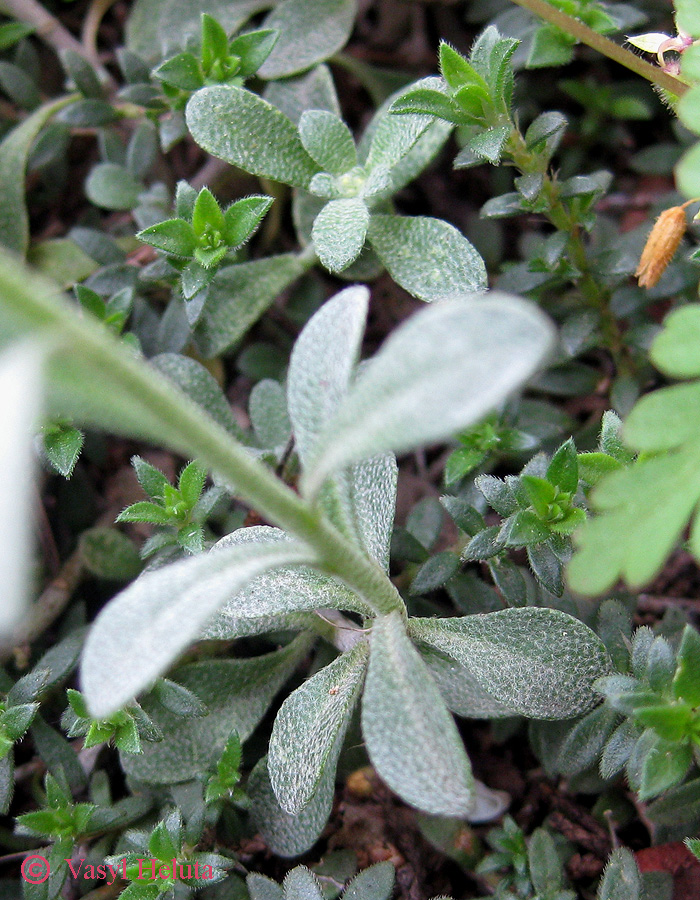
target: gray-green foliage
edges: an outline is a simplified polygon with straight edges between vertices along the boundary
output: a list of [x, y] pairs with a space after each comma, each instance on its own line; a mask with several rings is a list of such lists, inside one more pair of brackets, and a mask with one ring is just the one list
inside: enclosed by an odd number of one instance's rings
[[[519, 301], [505, 297], [465, 299], [425, 310], [400, 329], [375, 360], [363, 366], [358, 379], [353, 374], [367, 302], [365, 289], [351, 288], [336, 297], [313, 318], [302, 335], [291, 367], [288, 387], [291, 425], [301, 436], [303, 475], [319, 493], [320, 508], [288, 492], [231, 434], [168, 388], [162, 392], [153, 372], [104, 335], [77, 323], [38, 284], [39, 299], [27, 304], [16, 294], [10, 323], [19, 333], [50, 322], [55, 331], [79, 329], [82, 348], [96, 342], [102, 349], [102, 383], [119, 384], [127, 371], [142, 408], [179, 410], [179, 418], [168, 418], [175, 433], [190, 416], [200, 423], [198, 431], [173, 440], [213, 467], [220, 481], [259, 506], [286, 529], [250, 528], [235, 533], [215, 550], [147, 572], [104, 608], [91, 631], [83, 658], [82, 681], [91, 715], [107, 716], [150, 686], [200, 634], [231, 636], [286, 624], [328, 636], [343, 653], [327, 672], [320, 672], [284, 704], [268, 762], [275, 777], [260, 769], [250, 785], [254, 809], [267, 809], [266, 826], [288, 850], [313, 842], [329, 810], [335, 760], [369, 654], [368, 686], [363, 701], [363, 720], [371, 758], [390, 784], [412, 803], [428, 810], [468, 815], [473, 799], [468, 761], [441, 696], [406, 629], [403, 604], [381, 567], [386, 567], [396, 469], [389, 452], [439, 438], [471, 422], [517, 387], [548, 350], [551, 338], [547, 321]], [[139, 432], [138, 412], [122, 421], [119, 409], [103, 407], [93, 388], [72, 377], [72, 412], [80, 421], [82, 402], [92, 420]], [[583, 625], [562, 614], [550, 623], [551, 637], [565, 647], [568, 633], [576, 637], [570, 645], [600, 675], [605, 665], [594, 639], [585, 639]], [[333, 723], [331, 731], [315, 739], [310, 731], [305, 772], [287, 764], [288, 737], [301, 717], [313, 722], [318, 715]], [[479, 351], [470, 344], [485, 327], [485, 313], [496, 321], [518, 356], [504, 357], [494, 343]], [[369, 423], [367, 440], [353, 421], [356, 411], [380, 395], [387, 428]], [[332, 607], [361, 614], [372, 637], [347, 620], [315, 616], [312, 611]], [[443, 365], [445, 332], [461, 338], [449, 370]], [[468, 400], [476, 384], [487, 388], [494, 381], [487, 400]], [[417, 372], [432, 372], [432, 394], [424, 394]], [[206, 718], [190, 720], [192, 729], [207, 729]], [[450, 391], [450, 379], [470, 388]], [[307, 815], [309, 823], [299, 831], [298, 817]], [[402, 429], [402, 416], [409, 407], [413, 413]], [[270, 812], [277, 801], [289, 811]], [[353, 641], [341, 635], [349, 629], [356, 632]], [[450, 742], [446, 756], [439, 737]], [[441, 757], [441, 769], [435, 775], [436, 755]], [[320, 421], [313, 397], [325, 416]], [[251, 727], [238, 722], [239, 734]]]
[[[255, 174], [287, 183], [312, 195], [298, 200], [310, 209], [315, 204], [309, 236], [320, 262], [332, 272], [344, 272], [357, 260], [368, 242], [397, 282], [423, 300], [441, 300], [486, 288], [486, 274], [482, 258], [459, 231], [441, 220], [387, 214], [386, 201], [429, 163], [449, 133], [449, 126], [425, 116], [399, 117], [390, 115], [388, 103], [379, 109], [357, 148], [349, 130], [333, 110], [307, 109], [295, 123], [269, 102], [240, 87], [207, 87], [193, 95], [187, 106], [187, 126], [197, 142], [214, 155]], [[231, 127], [232, 120], [240, 123], [240, 128]]]
[[[251, 900], [323, 900], [324, 895], [322, 885], [317, 876], [304, 866], [298, 866], [287, 873], [281, 886], [265, 876], [255, 873], [250, 874], [247, 879], [247, 885]], [[345, 886], [341, 896], [342, 900], [389, 900], [394, 883], [394, 868], [390, 862], [382, 862], [369, 867], [358, 874]]]

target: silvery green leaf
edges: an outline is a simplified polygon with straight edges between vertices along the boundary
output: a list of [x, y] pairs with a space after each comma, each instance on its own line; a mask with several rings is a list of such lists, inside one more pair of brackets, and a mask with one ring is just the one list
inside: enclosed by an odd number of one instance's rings
[[413, 619], [412, 633], [469, 669], [484, 690], [516, 713], [540, 719], [557, 719], [574, 717], [590, 709], [599, 699], [592, 686], [596, 679], [610, 672], [611, 664], [606, 649], [596, 634], [579, 620], [558, 610], [543, 608], [513, 608], [490, 613], [447, 619]]
[[273, 0], [198, 0], [197, 4], [188, 0], [137, 0], [132, 5], [127, 22], [126, 33], [128, 49], [143, 59], [153, 64], [174, 54], [199, 38], [201, 29], [200, 21], [202, 12], [210, 14], [221, 24], [228, 34], [233, 34], [253, 15], [274, 5]]
[[343, 174], [357, 164], [356, 148], [353, 137], [347, 125], [336, 115], [327, 111], [316, 109], [310, 109], [303, 113], [299, 122], [299, 132], [302, 143], [309, 154], [324, 171], [336, 175]]
[[269, 745], [268, 767], [271, 784], [282, 809], [293, 815], [298, 814], [312, 798], [327, 767], [334, 769], [337, 761], [334, 751], [339, 751], [361, 686], [367, 662], [368, 648], [366, 641], [361, 641], [351, 650], [341, 655], [314, 675], [287, 697], [276, 716]]
[[128, 775], [148, 783], [163, 784], [186, 781], [202, 776], [220, 755], [232, 729], [236, 729], [242, 742], [248, 738], [267, 711], [275, 696], [307, 654], [313, 639], [307, 635], [301, 635], [282, 649], [254, 658], [204, 660], [179, 667], [174, 673], [177, 683], [191, 691], [208, 708], [207, 716], [184, 718], [165, 709], [152, 694], [142, 700], [143, 708], [168, 739], [158, 742], [143, 742], [141, 754], [121, 754], [121, 763]]
[[245, 443], [249, 442], [243, 431], [237, 423], [222, 390], [212, 375], [198, 361], [177, 353], [163, 353], [151, 358], [150, 363], [177, 386], [192, 400], [205, 410], [211, 418], [217, 422], [239, 440]]
[[29, 588], [29, 572], [31, 563], [34, 454], [33, 449], [34, 433], [41, 410], [43, 354], [39, 347], [28, 343], [15, 344], [0, 354], [0, 396], [2, 400], [2, 428], [0, 432], [0, 469], [4, 481], [0, 495], [0, 570], [3, 574], [3, 598], [0, 604], [0, 635], [11, 634], [24, 612]]
[[258, 873], [249, 873], [246, 879], [246, 884], [251, 900], [284, 900], [284, 894], [281, 886], [271, 879]]
[[291, 425], [288, 413], [284, 390], [278, 382], [272, 379], [263, 379], [256, 384], [251, 392], [249, 402], [249, 414], [254, 431], [262, 447], [273, 449], [286, 446], [289, 440], [291, 432]]
[[316, 252], [322, 264], [331, 272], [341, 272], [357, 259], [364, 245], [370, 220], [369, 210], [363, 200], [356, 198], [332, 200], [323, 208], [316, 218], [312, 230], [312, 238]]
[[275, 79], [296, 74], [331, 56], [345, 45], [351, 33], [357, 10], [356, 0], [283, 0], [264, 20], [262, 27], [278, 30], [279, 37], [272, 51], [258, 73], [262, 78]]
[[204, 356], [209, 357], [220, 354], [235, 344], [272, 304], [276, 297], [305, 271], [305, 266], [295, 254], [285, 254], [233, 265], [219, 271], [210, 286], [207, 300], [195, 333], [197, 344]]
[[324, 894], [320, 883], [316, 875], [303, 865], [299, 865], [286, 874], [283, 885], [285, 900], [324, 900]]
[[[368, 170], [380, 165], [390, 170], [405, 157], [414, 145], [433, 123], [433, 117], [424, 115], [409, 115], [403, 116], [390, 114], [389, 109], [392, 104], [404, 91], [400, 91], [390, 97], [377, 112], [368, 126], [360, 144], [358, 153], [361, 164], [367, 164]], [[437, 78], [426, 78], [416, 84], [432, 88], [441, 81]]]
[[[478, 421], [524, 382], [536, 370], [553, 345], [553, 330], [548, 320], [534, 306], [509, 295], [493, 293], [486, 297], [476, 296], [423, 309], [393, 332], [375, 357], [369, 361], [317, 441], [313, 462], [302, 480], [303, 493], [315, 494], [330, 473], [351, 463], [390, 450], [401, 452], [423, 444], [440, 441]], [[319, 346], [318, 352], [333, 353], [330, 342], [327, 350]]]
[[432, 218], [374, 214], [369, 224], [368, 237], [373, 248], [396, 282], [419, 298], [430, 302], [449, 300], [474, 291], [485, 290], [487, 286], [485, 265], [481, 256], [456, 228], [444, 221]]
[[235, 546], [176, 562], [144, 574], [104, 607], [96, 619], [87, 638], [81, 666], [81, 682], [91, 714], [96, 718], [104, 718], [117, 710], [163, 674], [183, 650], [197, 638], [202, 628], [215, 612], [258, 576], [270, 569], [314, 561], [312, 552], [300, 543], [285, 541], [271, 543], [249, 542], [247, 546]]
[[332, 76], [326, 65], [319, 65], [304, 75], [271, 82], [267, 85], [263, 95], [266, 100], [285, 114], [294, 124], [298, 125], [302, 114], [306, 110], [324, 110], [340, 116], [340, 108]]
[[470, 764], [453, 720], [432, 677], [406, 633], [402, 619], [397, 612], [375, 619], [370, 636], [370, 660], [362, 703], [362, 729], [370, 759], [383, 781], [408, 803], [427, 812], [444, 816], [467, 817], [472, 805], [473, 780]]
[[312, 177], [319, 169], [304, 148], [294, 125], [283, 113], [263, 99], [243, 88], [230, 86], [205, 87], [193, 95], [186, 108], [187, 125], [195, 141], [208, 152], [250, 173], [299, 187], [307, 187]]
[[[509, 717], [515, 715], [514, 711], [497, 701], [487, 693], [467, 668], [449, 657], [428, 646], [420, 647], [421, 655], [436, 683], [448, 708], [454, 713], [465, 718], [486, 719]], [[415, 620], [411, 619], [409, 623], [409, 630], [413, 638], [421, 639], [419, 629], [414, 630], [412, 625]]]
[[390, 547], [395, 513], [398, 470], [396, 459], [393, 454], [389, 453], [361, 461], [343, 472], [338, 478], [341, 490], [347, 491], [348, 504], [351, 509], [359, 542], [369, 556], [374, 559], [388, 572]]
[[[206, 625], [200, 637], [211, 639], [226, 639], [233, 634], [239, 634], [244, 622], [259, 623], [261, 619], [276, 617], [323, 608], [331, 608], [357, 612], [364, 616], [371, 615], [372, 611], [363, 601], [340, 582], [305, 566], [286, 567], [282, 566], [267, 574], [262, 573], [236, 592], [231, 592], [219, 611]], [[294, 542], [281, 530], [267, 526], [253, 526], [237, 530], [221, 539], [213, 549], [212, 554], [226, 553], [244, 544], [262, 548], [276, 545], [282, 553], [282, 548], [295, 546]]]
[[267, 757], [262, 757], [252, 771], [247, 784], [247, 791], [251, 799], [251, 816], [254, 824], [273, 853], [283, 857], [292, 857], [300, 855], [312, 847], [318, 839], [329, 817], [332, 805], [335, 783], [335, 767], [326, 767], [320, 783], [313, 797], [304, 809], [296, 816], [290, 815], [281, 808], [272, 788], [268, 772]]
[[345, 289], [326, 302], [307, 323], [298, 338], [291, 354], [287, 384], [288, 407], [298, 452], [303, 465], [307, 464], [314, 452], [318, 436], [335, 414], [348, 389], [360, 350], [369, 300], [369, 291], [363, 287], [358, 286]]
[[[452, 129], [450, 123], [439, 120], [434, 120], [409, 151], [391, 170], [391, 193], [395, 193], [417, 178], [420, 173], [432, 162], [448, 140]], [[388, 196], [388, 193], [381, 192], [379, 196]]]

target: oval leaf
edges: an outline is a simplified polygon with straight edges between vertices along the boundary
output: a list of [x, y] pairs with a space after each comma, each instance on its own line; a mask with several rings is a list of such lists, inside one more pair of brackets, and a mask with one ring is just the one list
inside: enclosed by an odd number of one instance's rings
[[470, 764], [455, 725], [427, 668], [406, 633], [398, 612], [375, 619], [370, 638], [370, 661], [362, 704], [362, 729], [370, 759], [382, 779], [409, 804], [435, 815], [467, 817], [473, 804], [473, 780]]

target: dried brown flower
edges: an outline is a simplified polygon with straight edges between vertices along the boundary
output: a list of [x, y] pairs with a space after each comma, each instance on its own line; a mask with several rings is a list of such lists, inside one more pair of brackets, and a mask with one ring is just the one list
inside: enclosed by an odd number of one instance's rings
[[650, 288], [656, 285], [676, 252], [685, 233], [687, 227], [685, 209], [686, 204], [664, 210], [656, 221], [644, 247], [638, 267], [635, 273], [640, 287]]

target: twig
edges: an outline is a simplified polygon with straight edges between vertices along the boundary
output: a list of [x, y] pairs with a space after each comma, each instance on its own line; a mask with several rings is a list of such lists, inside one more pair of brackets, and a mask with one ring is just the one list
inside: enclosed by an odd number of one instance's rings
[[113, 78], [101, 64], [98, 58], [87, 53], [84, 47], [61, 23], [57, 18], [52, 15], [36, 0], [0, 0], [0, 12], [6, 14], [35, 27], [37, 36], [48, 45], [58, 52], [70, 50], [81, 56], [97, 69], [99, 75], [106, 87], [111, 91], [116, 90], [117, 86]]
[[104, 16], [116, 0], [92, 0], [85, 18], [81, 32], [81, 43], [88, 58], [96, 61], [100, 60], [97, 45], [97, 37], [100, 25]]
[[[0, 645], [0, 664], [12, 657], [14, 646], [25, 644], [29, 644], [38, 638], [55, 620], [67, 606], [83, 574], [83, 561], [81, 551], [77, 548], [64, 563], [56, 577], [49, 583], [35, 603], [31, 606], [25, 621], [13, 634]], [[108, 510], [95, 522], [95, 527], [105, 526], [113, 523], [116, 516], [115, 510]]]
[[680, 97], [689, 89], [689, 85], [665, 72], [660, 68], [642, 59], [635, 54], [595, 31], [581, 21], [557, 9], [544, 0], [511, 0], [513, 2], [573, 36], [574, 38], [674, 95]]

